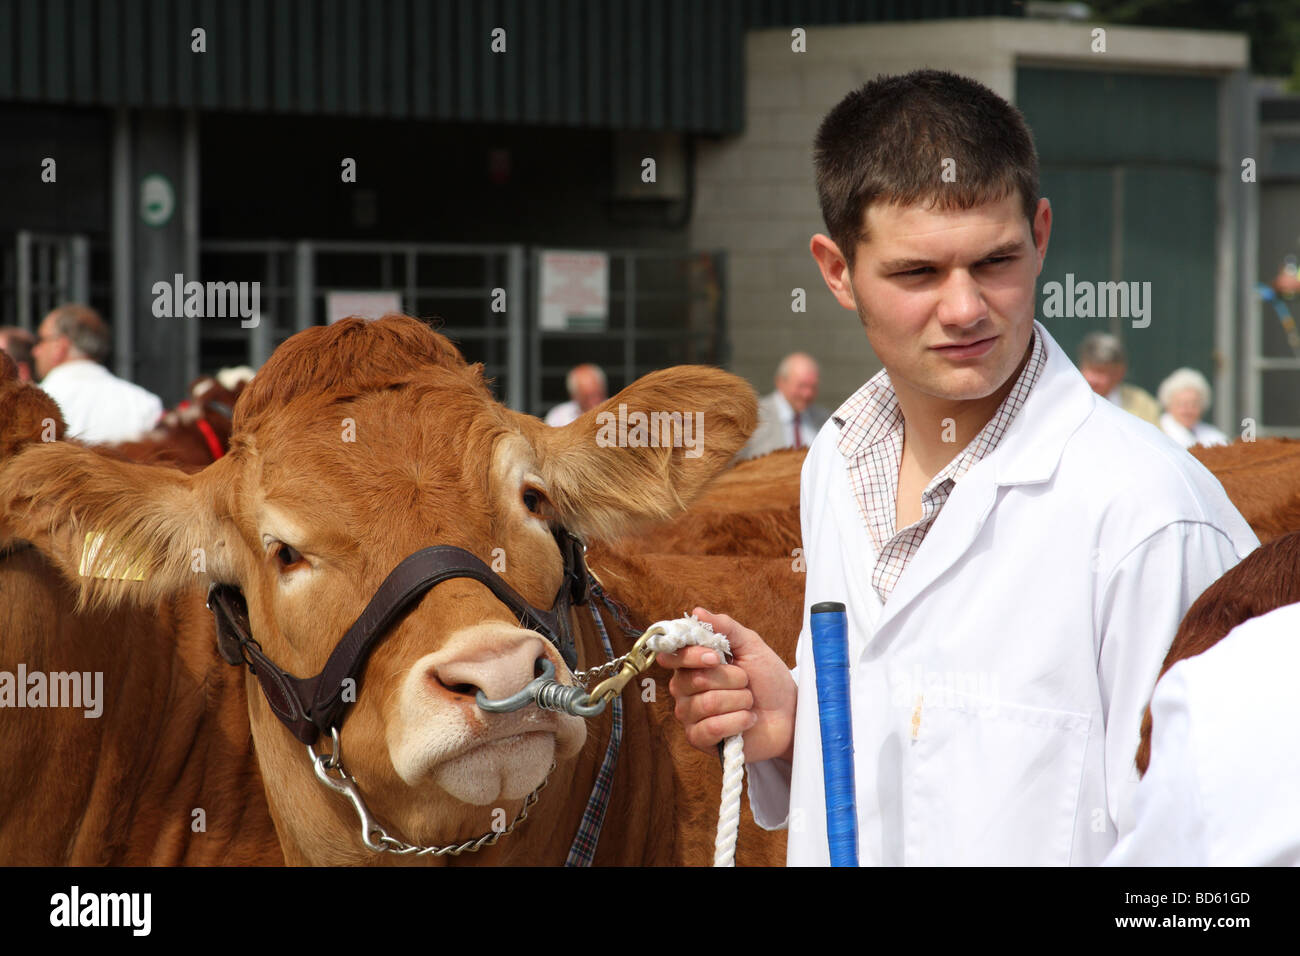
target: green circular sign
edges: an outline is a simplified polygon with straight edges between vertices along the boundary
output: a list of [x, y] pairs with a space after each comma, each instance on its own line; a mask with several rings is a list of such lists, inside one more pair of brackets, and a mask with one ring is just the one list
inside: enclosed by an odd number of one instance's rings
[[175, 191], [170, 181], [163, 174], [154, 173], [144, 176], [141, 182], [140, 203], [140, 214], [143, 222], [152, 227], [162, 227], [171, 221], [175, 208]]

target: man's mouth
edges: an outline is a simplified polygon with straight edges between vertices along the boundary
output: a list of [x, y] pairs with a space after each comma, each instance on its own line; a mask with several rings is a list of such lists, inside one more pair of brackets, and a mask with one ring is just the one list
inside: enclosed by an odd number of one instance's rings
[[933, 346], [932, 350], [948, 358], [972, 358], [981, 356], [991, 349], [998, 336], [992, 336], [964, 343], [959, 343], [937, 346]]

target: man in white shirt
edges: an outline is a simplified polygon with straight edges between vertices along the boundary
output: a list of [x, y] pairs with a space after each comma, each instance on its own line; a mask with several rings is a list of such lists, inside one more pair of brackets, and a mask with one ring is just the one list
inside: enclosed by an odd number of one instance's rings
[[804, 616], [793, 675], [757, 634], [725, 615], [698, 614], [731, 640], [732, 664], [699, 647], [658, 658], [676, 671], [670, 685], [688, 741], [706, 751], [731, 734], [743, 733], [752, 810], [761, 826], [789, 828], [789, 864], [828, 863], [820, 734], [809, 625], [810, 605], [833, 600], [846, 604], [860, 861], [864, 864], [1096, 864], [1131, 827], [1141, 715], [1180, 620], [1201, 591], [1259, 543], [1209, 472], [1150, 428], [1097, 396], [1035, 316], [1035, 286], [1048, 246], [1052, 209], [1038, 194], [1037, 158], [1022, 115], [989, 89], [951, 73], [928, 70], [874, 81], [845, 98], [823, 121], [815, 146], [818, 191], [829, 234], [812, 237], [811, 250], [835, 299], [857, 313], [884, 370], [841, 406], [810, 448], [801, 479], [801, 519], [807, 571]]
[[33, 354], [41, 386], [59, 405], [68, 428], [67, 435], [92, 444], [133, 440], [155, 425], [163, 411], [162, 402], [157, 396], [134, 384], [115, 376], [99, 363], [107, 353], [109, 330], [96, 311], [84, 305], [68, 304], [54, 309], [42, 320]]
[[775, 391], [759, 400], [759, 424], [738, 457], [742, 460], [757, 457], [781, 448], [808, 448], [829, 416], [829, 411], [815, 403], [819, 385], [819, 366], [808, 354], [796, 352], [785, 357], [779, 365], [775, 378]]
[[606, 400], [608, 396], [607, 382], [605, 374], [599, 366], [592, 364], [584, 364], [572, 368], [566, 376], [566, 389], [571, 399], [554, 407], [544, 416], [546, 424], [556, 427], [562, 427], [577, 419], [580, 415]]

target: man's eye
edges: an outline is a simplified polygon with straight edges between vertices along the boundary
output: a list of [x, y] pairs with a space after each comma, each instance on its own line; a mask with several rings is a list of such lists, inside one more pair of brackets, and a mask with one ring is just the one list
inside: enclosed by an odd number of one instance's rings
[[916, 269], [895, 273], [896, 276], [905, 277], [916, 276], [925, 274], [931, 271], [930, 267], [921, 267]]
[[1012, 256], [998, 256], [1000, 257], [995, 257], [985, 260], [983, 264], [998, 264], [1013, 261], [1014, 257]]

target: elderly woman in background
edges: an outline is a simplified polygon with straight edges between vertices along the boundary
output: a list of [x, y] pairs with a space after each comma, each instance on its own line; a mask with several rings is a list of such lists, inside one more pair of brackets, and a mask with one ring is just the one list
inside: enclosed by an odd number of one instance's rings
[[1185, 448], [1198, 444], [1205, 445], [1223, 445], [1228, 443], [1227, 437], [1216, 428], [1200, 421], [1201, 417], [1211, 404], [1212, 393], [1208, 381], [1200, 372], [1190, 368], [1180, 368], [1163, 381], [1158, 390], [1158, 400], [1165, 410], [1160, 419], [1160, 426], [1165, 433]]

